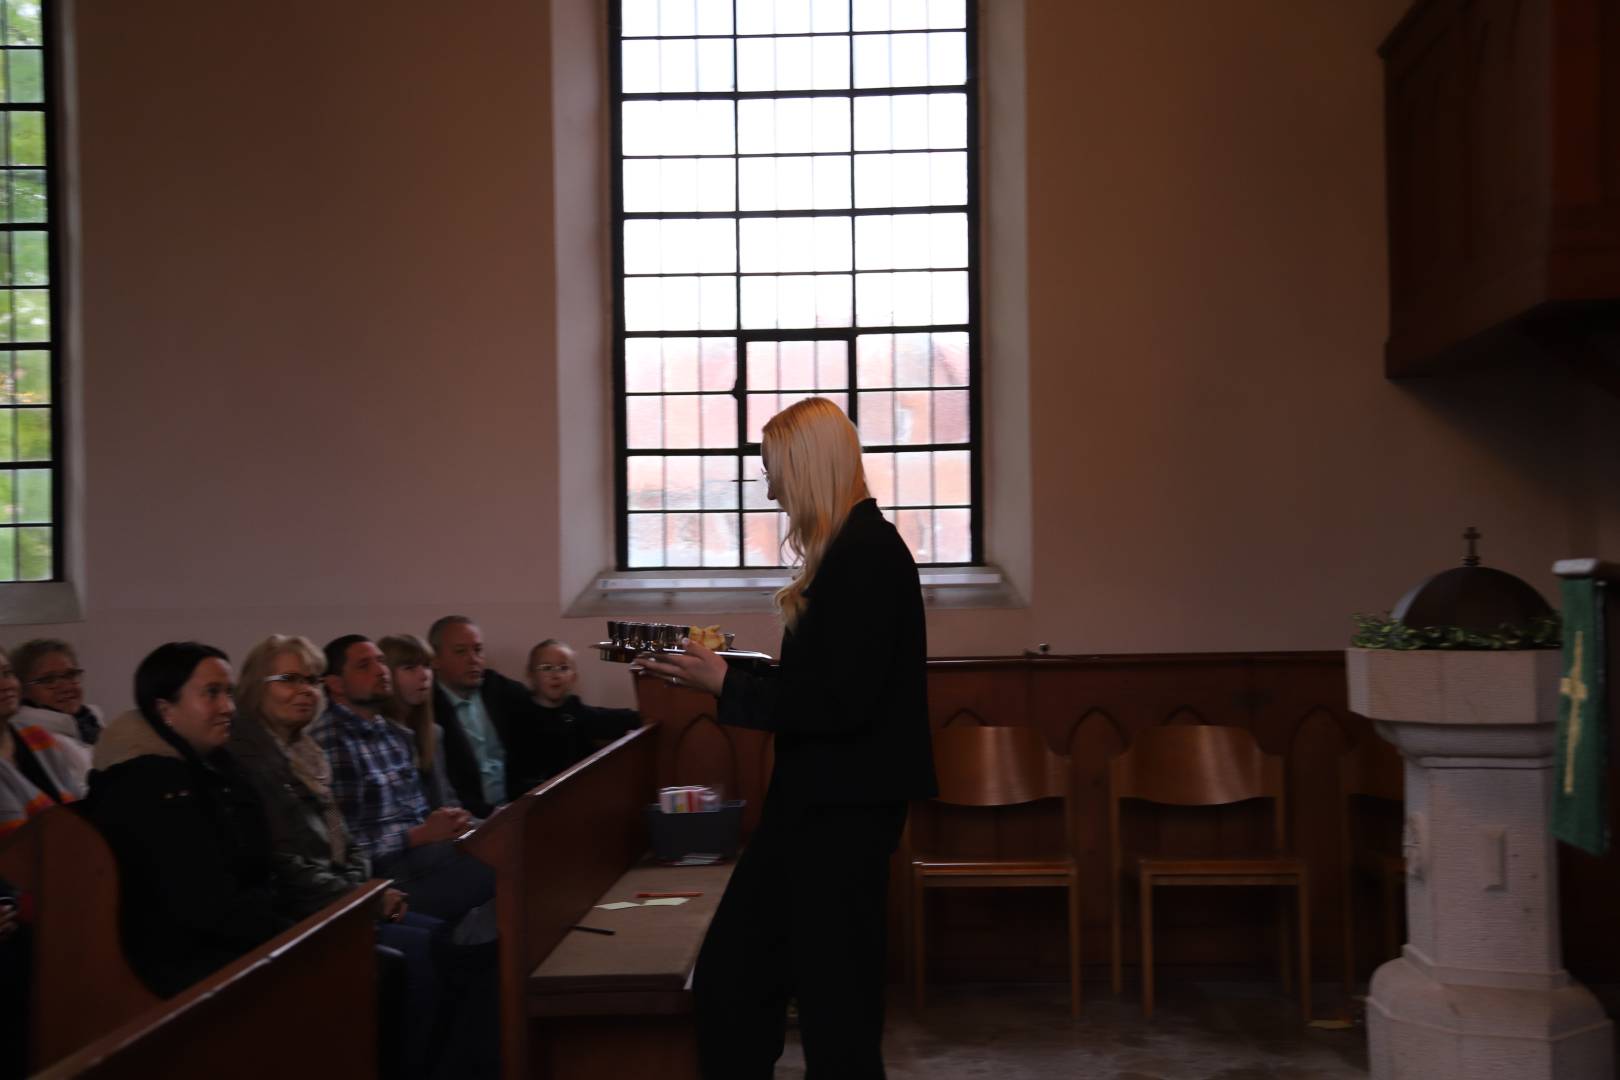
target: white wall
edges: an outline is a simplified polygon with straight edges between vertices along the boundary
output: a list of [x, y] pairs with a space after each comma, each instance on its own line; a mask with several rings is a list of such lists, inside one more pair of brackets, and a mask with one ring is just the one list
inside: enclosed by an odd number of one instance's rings
[[[558, 320], [555, 244], [579, 250], [567, 200], [580, 196], [571, 160], [594, 153], [574, 126], [552, 124], [551, 16], [540, 0], [258, 7], [177, 0], [167, 5], [80, 4], [76, 10], [81, 354], [86, 620], [69, 626], [5, 628], [5, 643], [48, 629], [80, 643], [94, 701], [124, 705], [135, 660], [160, 640], [198, 636], [239, 653], [264, 633], [416, 632], [450, 609], [481, 619], [497, 665], [516, 672], [526, 646], [544, 635], [594, 640], [598, 620], [564, 622], [558, 558], [582, 494], [557, 495], [576, 431], [559, 437], [557, 348], [591, 349], [589, 322]], [[1431, 384], [1390, 384], [1380, 373], [1386, 323], [1379, 43], [1405, 1], [1239, 0], [1224, 4], [1026, 0], [1028, 335], [1034, 588], [1028, 609], [933, 614], [935, 654], [1011, 653], [1047, 640], [1060, 652], [1336, 648], [1352, 611], [1387, 608], [1415, 578], [1453, 563], [1465, 524], [1481, 527], [1486, 559], [1553, 591], [1546, 567], [1563, 555], [1620, 553], [1618, 403], [1544, 365]], [[622, 669], [587, 662], [587, 692], [606, 701], [629, 697]], [[769, 618], [727, 618], [747, 643], [773, 647]], [[566, 356], [563, 384], [579, 394], [578, 356]]]

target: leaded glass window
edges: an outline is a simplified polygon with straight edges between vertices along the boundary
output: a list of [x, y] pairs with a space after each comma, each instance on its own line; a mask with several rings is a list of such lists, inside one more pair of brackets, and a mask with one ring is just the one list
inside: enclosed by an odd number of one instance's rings
[[766, 496], [759, 466], [760, 429], [774, 412], [812, 393], [833, 399], [860, 429], [872, 492], [923, 564], [980, 562], [976, 267], [977, 229], [974, 15], [967, 0], [618, 0], [613, 27], [614, 149], [619, 562], [623, 568], [780, 566], [784, 519]]
[[51, 126], [47, 100], [50, 68], [44, 4], [25, 0], [0, 0], [0, 146], [4, 153], [0, 192], [0, 331], [0, 582], [51, 580], [60, 577], [60, 423], [56, 403], [54, 251], [50, 202]]

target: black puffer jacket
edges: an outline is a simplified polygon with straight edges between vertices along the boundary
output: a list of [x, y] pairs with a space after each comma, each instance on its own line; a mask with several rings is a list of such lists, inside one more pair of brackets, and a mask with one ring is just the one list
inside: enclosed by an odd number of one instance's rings
[[164, 740], [140, 714], [132, 711], [112, 721], [96, 745], [86, 810], [112, 847], [120, 868], [121, 919], [126, 955], [135, 971], [154, 992], [168, 998], [259, 945], [291, 924], [276, 913], [273, 901], [271, 846], [265, 815], [251, 786], [238, 778], [229, 755], [219, 751], [203, 760]]

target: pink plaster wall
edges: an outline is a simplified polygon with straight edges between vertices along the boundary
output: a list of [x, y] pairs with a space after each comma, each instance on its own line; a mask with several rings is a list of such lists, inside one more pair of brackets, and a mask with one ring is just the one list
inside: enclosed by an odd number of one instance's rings
[[[595, 150], [551, 143], [550, 13], [540, 0], [258, 6], [177, 0], [166, 5], [77, 4], [83, 421], [87, 620], [57, 629], [81, 643], [95, 701], [124, 705], [132, 663], [158, 640], [195, 635], [239, 652], [265, 632], [422, 631], [433, 615], [460, 609], [483, 621], [497, 665], [515, 670], [528, 643], [545, 635], [592, 639], [598, 622], [560, 619], [556, 357], [554, 156]], [[1035, 580], [1030, 608], [932, 615], [935, 654], [1011, 653], [1044, 639], [1061, 652], [1329, 648], [1344, 642], [1348, 612], [1389, 606], [1416, 577], [1453, 561], [1464, 524], [1484, 529], [1487, 559], [1551, 589], [1546, 567], [1565, 554], [1620, 554], [1618, 403], [1546, 369], [1423, 386], [1389, 384], [1380, 373], [1386, 322], [1379, 43], [1405, 1], [1241, 0], [1222, 4], [1027, 0], [1030, 399]], [[628, 697], [621, 670], [586, 663], [587, 691], [606, 700]], [[728, 618], [751, 643], [772, 642], [769, 618]]]

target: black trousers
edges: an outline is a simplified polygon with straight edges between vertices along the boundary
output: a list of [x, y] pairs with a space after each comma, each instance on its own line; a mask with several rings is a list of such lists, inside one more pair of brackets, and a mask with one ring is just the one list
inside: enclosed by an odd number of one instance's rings
[[788, 807], [768, 798], [761, 823], [735, 868], [700, 952], [693, 983], [699, 1048], [704, 1080], [769, 1080], [784, 1046], [787, 1000], [797, 999], [807, 1080], [881, 1080], [885, 979], [886, 901], [890, 859], [905, 821], [907, 804]]

